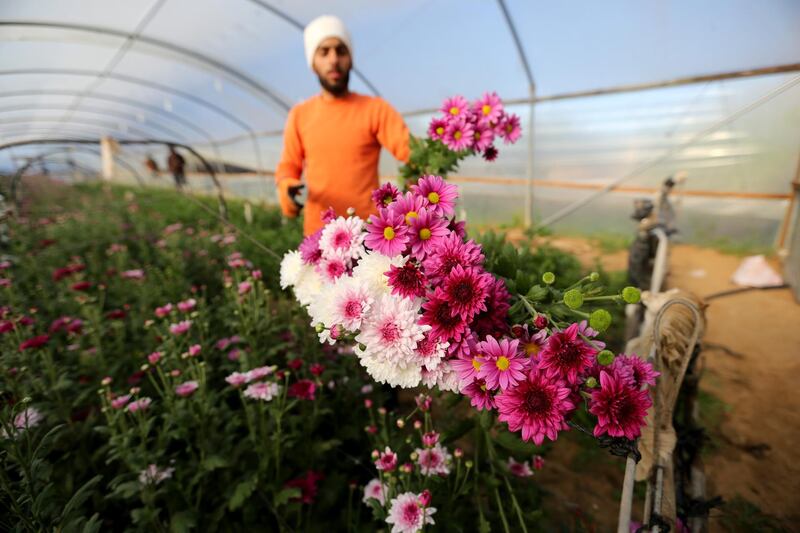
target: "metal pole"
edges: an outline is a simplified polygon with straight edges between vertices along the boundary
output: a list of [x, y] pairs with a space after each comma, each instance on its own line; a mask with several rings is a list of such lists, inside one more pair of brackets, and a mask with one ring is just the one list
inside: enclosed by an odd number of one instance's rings
[[535, 93], [536, 91], [534, 83], [529, 86], [529, 95], [530, 99], [529, 110], [529, 125], [527, 134], [528, 138], [528, 148], [527, 169], [526, 173], [527, 181], [525, 195], [524, 226], [526, 229], [531, 227], [533, 218], [533, 199], [534, 177], [534, 152], [535, 144], [534, 140], [535, 124]]

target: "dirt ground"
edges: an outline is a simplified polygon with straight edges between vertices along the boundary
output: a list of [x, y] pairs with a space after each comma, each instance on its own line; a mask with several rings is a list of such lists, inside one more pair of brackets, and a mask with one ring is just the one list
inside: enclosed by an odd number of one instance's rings
[[[777, 518], [786, 530], [799, 532], [800, 512], [800, 416], [800, 307], [788, 289], [748, 292], [712, 299], [706, 311], [707, 329], [703, 342], [702, 362], [705, 368], [700, 385], [706, 399], [701, 405], [709, 422], [710, 443], [704, 455], [709, 497], [720, 495], [727, 501], [742, 497], [765, 513]], [[540, 481], [552, 494], [561, 507], [575, 517], [573, 528], [606, 531], [615, 530], [619, 491], [622, 484], [622, 464], [609, 456], [587, 452], [579, 445], [580, 435], [570, 435], [555, 447], [547, 468], [541, 473]], [[696, 246], [677, 244], [671, 250], [668, 286], [682, 288], [703, 297], [735, 287], [729, 280], [743, 258]], [[598, 258], [607, 270], [624, 270], [627, 265], [627, 251], [602, 254], [592, 242], [579, 238], [549, 237], [543, 239], [555, 246], [575, 254], [588, 266]], [[727, 531], [722, 512], [713, 509], [709, 525], [711, 531]], [[780, 273], [781, 268], [778, 260], [770, 259], [771, 265]]]

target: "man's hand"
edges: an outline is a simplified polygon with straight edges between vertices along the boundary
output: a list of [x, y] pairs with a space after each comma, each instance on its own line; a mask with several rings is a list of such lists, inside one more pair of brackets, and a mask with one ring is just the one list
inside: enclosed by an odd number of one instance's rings
[[297, 217], [303, 205], [297, 201], [297, 197], [304, 186], [299, 180], [288, 178], [283, 178], [278, 183], [278, 195], [281, 208], [284, 215], [290, 218]]

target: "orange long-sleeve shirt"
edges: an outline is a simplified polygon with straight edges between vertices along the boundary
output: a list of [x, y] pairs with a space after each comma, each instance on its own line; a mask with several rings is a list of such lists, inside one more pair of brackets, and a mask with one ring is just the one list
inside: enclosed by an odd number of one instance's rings
[[317, 95], [293, 107], [289, 113], [284, 132], [284, 144], [281, 159], [276, 171], [276, 183], [287, 178], [300, 179], [303, 174], [308, 191], [304, 217], [304, 234], [309, 235], [322, 227], [321, 213], [332, 206], [338, 215], [344, 215], [349, 206], [355, 208], [356, 214], [364, 219], [376, 211], [371, 199], [371, 192], [379, 186], [378, 167], [381, 145], [390, 151], [399, 161], [407, 162], [409, 155], [409, 131], [400, 114], [383, 99], [354, 93], [342, 98], [327, 99]]

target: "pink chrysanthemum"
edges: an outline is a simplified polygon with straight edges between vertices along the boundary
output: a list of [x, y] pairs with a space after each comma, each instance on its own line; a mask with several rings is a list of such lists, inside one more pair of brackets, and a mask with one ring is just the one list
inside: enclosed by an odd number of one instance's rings
[[647, 391], [635, 389], [623, 376], [615, 375], [601, 370], [600, 377], [600, 388], [593, 390], [589, 411], [598, 418], [598, 422], [594, 429], [594, 435], [598, 436], [606, 433], [613, 437], [623, 437], [633, 440], [640, 435], [641, 427], [645, 425], [645, 417], [648, 409], [652, 406], [652, 402], [648, 395]]
[[178, 396], [182, 397], [186, 397], [192, 395], [199, 387], [198, 381], [192, 380], [180, 384], [175, 387], [175, 392]]
[[568, 398], [571, 392], [562, 381], [549, 379], [541, 370], [533, 369], [528, 374], [526, 379], [495, 397], [500, 421], [508, 422], [509, 430], [516, 432], [522, 429], [522, 440], [531, 441], [540, 446], [546, 436], [550, 440], [556, 440], [558, 432], [566, 427], [565, 416], [576, 407]]
[[346, 260], [353, 260], [359, 258], [363, 250], [362, 244], [364, 239], [363, 229], [364, 223], [362, 219], [358, 217], [339, 217], [330, 222], [323, 228], [319, 243], [323, 258], [334, 257], [340, 257]]
[[378, 501], [382, 507], [385, 504], [388, 487], [386, 484], [381, 483], [380, 479], [376, 478], [370, 481], [364, 488], [364, 495], [362, 501], [367, 504], [369, 504], [369, 499], [374, 499]]
[[425, 175], [412, 188], [412, 192], [417, 196], [423, 198], [427, 203], [426, 207], [429, 211], [433, 211], [440, 216], [448, 216], [453, 215], [455, 208], [455, 203], [458, 197], [458, 191], [457, 186], [451, 184], [447, 184], [442, 177], [433, 175]]
[[169, 328], [170, 333], [177, 336], [184, 334], [189, 331], [192, 324], [192, 320], [185, 320], [170, 325]]
[[519, 115], [506, 115], [503, 121], [499, 125], [499, 134], [504, 140], [504, 144], [514, 144], [521, 136], [521, 128]]
[[461, 389], [461, 393], [470, 398], [470, 402], [472, 406], [479, 410], [492, 410], [496, 408], [495, 398], [492, 391], [487, 387], [485, 381], [481, 379], [475, 379]]
[[306, 237], [298, 247], [303, 261], [305, 264], [312, 265], [316, 265], [322, 257], [322, 251], [319, 245], [322, 233], [322, 229]]
[[415, 450], [418, 455], [417, 463], [422, 474], [427, 476], [436, 475], [445, 476], [451, 472], [447, 464], [451, 457], [446, 448], [442, 447], [441, 443], [437, 443], [432, 447], [422, 449], [418, 448]]
[[507, 464], [508, 469], [510, 473], [517, 477], [524, 478], [533, 476], [533, 472], [530, 466], [527, 461], [517, 462], [513, 457], [509, 457]]
[[503, 114], [503, 106], [499, 97], [495, 92], [489, 93], [487, 92], [478, 100], [474, 104], [473, 108], [480, 121], [484, 123], [496, 123]]
[[315, 399], [316, 385], [312, 380], [306, 379], [301, 379], [287, 388], [287, 396], [291, 398], [295, 398], [312, 401]]
[[197, 303], [196, 299], [192, 298], [188, 299], [177, 303], [177, 307], [181, 312], [186, 313], [190, 312], [196, 307]]
[[510, 295], [506, 287], [504, 279], [498, 278], [494, 278], [492, 283], [489, 288], [489, 295], [485, 302], [486, 306], [486, 310], [475, 316], [471, 325], [472, 329], [477, 335], [482, 336], [491, 335], [497, 337], [504, 335], [508, 332], [507, 318], [510, 307]]
[[367, 247], [389, 257], [393, 257], [402, 253], [405, 249], [409, 241], [408, 229], [402, 216], [387, 209], [381, 209], [379, 215], [371, 215], [367, 227], [367, 235], [365, 239], [365, 243]]
[[536, 359], [547, 341], [547, 330], [541, 330], [535, 333], [531, 333], [527, 324], [522, 326], [518, 325], [512, 327], [512, 333], [520, 341], [520, 349], [523, 355], [531, 359]]
[[392, 288], [391, 294], [410, 298], [421, 297], [425, 296], [427, 280], [418, 263], [412, 260], [408, 260], [404, 265], [400, 266], [391, 265], [389, 270], [386, 274], [388, 278], [388, 284]]
[[471, 149], [473, 145], [474, 128], [472, 124], [463, 119], [456, 119], [449, 122], [445, 131], [445, 135], [442, 141], [449, 149], [456, 152]]
[[387, 446], [383, 452], [381, 452], [375, 462], [376, 469], [386, 472], [390, 472], [396, 469], [398, 461], [397, 455]]
[[446, 99], [443, 103], [441, 109], [440, 107], [441, 112], [445, 114], [448, 120], [463, 117], [469, 112], [469, 102], [462, 96], [458, 95]]
[[253, 399], [257, 399], [263, 401], [270, 401], [276, 397], [280, 392], [280, 387], [278, 384], [270, 382], [258, 382], [250, 385], [245, 389], [244, 396]]
[[478, 374], [479, 378], [485, 380], [487, 387], [493, 391], [499, 386], [501, 390], [505, 390], [515, 385], [521, 380], [525, 379], [525, 372], [527, 368], [527, 360], [519, 356], [518, 351], [519, 341], [502, 338], [499, 342], [493, 337], [487, 336], [485, 341], [478, 343], [477, 349], [483, 356], [479, 358], [481, 364]]
[[477, 344], [475, 348], [470, 354], [466, 354], [450, 360], [450, 364], [457, 374], [462, 384], [467, 384], [479, 379], [479, 374], [483, 361], [484, 355], [477, 350]]
[[436, 508], [421, 506], [419, 502], [419, 495], [410, 492], [406, 492], [392, 499], [388, 517], [386, 519], [386, 523], [392, 525], [391, 533], [416, 533], [422, 530], [426, 524], [435, 524], [431, 516], [436, 512]]
[[578, 337], [578, 324], [574, 323], [566, 329], [552, 334], [539, 354], [539, 367], [545, 371], [549, 378], [564, 379], [571, 385], [577, 384], [580, 379], [580, 375], [588, 370], [593, 364], [597, 351]]
[[421, 260], [435, 248], [440, 240], [449, 234], [447, 227], [447, 220], [437, 215], [431, 210], [424, 208], [419, 211], [417, 218], [411, 219], [410, 237], [411, 253], [416, 259]]
[[362, 321], [371, 308], [374, 302], [373, 296], [367, 285], [356, 278], [343, 278], [334, 290], [331, 314], [333, 324], [341, 324], [346, 330], [357, 331], [361, 326]]
[[447, 126], [447, 120], [443, 118], [437, 117], [432, 119], [429, 125], [427, 132], [430, 139], [435, 140], [442, 140]]
[[333, 207], [329, 207], [321, 213], [321, 220], [323, 224], [327, 224], [332, 221], [336, 219], [337, 215]]
[[441, 287], [443, 293], [449, 302], [453, 315], [457, 314], [464, 320], [468, 322], [478, 313], [487, 309], [485, 302], [489, 289], [493, 281], [493, 277], [481, 268], [474, 267], [464, 268], [457, 264], [445, 278]]
[[452, 305], [446, 295], [441, 288], [437, 288], [434, 292], [428, 294], [428, 301], [422, 305], [423, 313], [419, 321], [420, 324], [431, 326], [430, 336], [438, 341], [444, 342], [455, 341], [459, 341], [467, 329], [467, 322], [458, 313], [454, 313]]
[[457, 264], [464, 268], [482, 266], [484, 259], [481, 248], [471, 240], [466, 242], [454, 233], [452, 233], [437, 242], [436, 250], [428, 255], [423, 262], [425, 273], [434, 285], [441, 283]]
[[377, 209], [387, 208], [391, 204], [396, 201], [401, 197], [400, 191], [391, 183], [387, 182], [374, 191], [371, 197], [373, 202]]
[[491, 146], [495, 138], [494, 130], [487, 125], [479, 124], [475, 126], [473, 134], [473, 148], [477, 151], [483, 152]]
[[418, 217], [420, 212], [428, 203], [427, 199], [421, 197], [411, 192], [406, 192], [404, 195], [400, 196], [396, 202], [389, 206], [389, 210], [396, 215], [401, 215], [408, 226], [411, 226], [414, 219]]
[[652, 365], [634, 354], [630, 355], [621, 354], [614, 359], [610, 368], [613, 373], [629, 382], [634, 388], [638, 390], [644, 385], [656, 386], [656, 378], [661, 374], [654, 370]]
[[429, 371], [435, 370], [446, 355], [448, 343], [441, 343], [432, 338], [427, 331], [424, 337], [417, 342], [415, 353], [421, 365]]
[[232, 387], [237, 388], [247, 383], [248, 383], [248, 373], [234, 372], [225, 378], [225, 381], [231, 385]]
[[333, 282], [348, 272], [348, 261], [342, 257], [336, 256], [326, 257], [322, 257], [316, 266], [316, 270], [322, 277], [324, 279], [330, 282]]
[[132, 413], [134, 412], [143, 411], [148, 409], [152, 403], [152, 400], [148, 397], [143, 397], [139, 399], [131, 402], [127, 404], [127, 410]]

